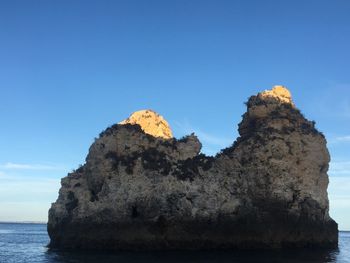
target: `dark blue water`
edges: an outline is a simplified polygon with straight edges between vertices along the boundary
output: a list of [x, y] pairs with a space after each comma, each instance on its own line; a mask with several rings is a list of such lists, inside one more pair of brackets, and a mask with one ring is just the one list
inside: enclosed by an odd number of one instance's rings
[[149, 263], [158, 263], [162, 262], [167, 263], [190, 263], [238, 262], [284, 262], [288, 263], [293, 262], [313, 262], [317, 263], [328, 262], [350, 262], [350, 232], [340, 232], [340, 238], [339, 249], [327, 250], [304, 249], [300, 250], [255, 251], [235, 251], [229, 252], [225, 251], [217, 252], [121, 252], [112, 253], [102, 252], [79, 252], [57, 251], [50, 251], [45, 247], [49, 241], [45, 224], [6, 224], [0, 223], [0, 263], [12, 262], [16, 263], [25, 262], [96, 262], [100, 263], [105, 262], [132, 263], [136, 262]]

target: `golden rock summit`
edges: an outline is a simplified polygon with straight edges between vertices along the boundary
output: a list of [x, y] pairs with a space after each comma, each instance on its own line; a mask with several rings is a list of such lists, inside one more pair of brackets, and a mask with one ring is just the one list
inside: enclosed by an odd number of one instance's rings
[[281, 85], [276, 85], [270, 90], [266, 90], [260, 93], [259, 94], [260, 97], [266, 99], [266, 97], [268, 97], [280, 100], [281, 102], [293, 104], [292, 99], [292, 97], [290, 91], [285, 87]]
[[138, 124], [144, 132], [151, 135], [155, 137], [160, 137], [165, 139], [169, 139], [173, 138], [172, 131], [167, 121], [160, 115], [154, 111], [152, 110], [141, 110], [133, 113], [126, 119], [119, 123], [119, 124], [123, 125], [128, 124]]

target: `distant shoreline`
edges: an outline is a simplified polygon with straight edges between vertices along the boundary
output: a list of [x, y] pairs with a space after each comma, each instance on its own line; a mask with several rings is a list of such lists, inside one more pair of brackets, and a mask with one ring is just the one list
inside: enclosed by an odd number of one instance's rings
[[[0, 221], [0, 224], [45, 224], [46, 226], [47, 222], [35, 221], [34, 221]], [[350, 232], [350, 230], [339, 230], [339, 232]]]
[[0, 224], [47, 224], [47, 222], [37, 221], [0, 221]]

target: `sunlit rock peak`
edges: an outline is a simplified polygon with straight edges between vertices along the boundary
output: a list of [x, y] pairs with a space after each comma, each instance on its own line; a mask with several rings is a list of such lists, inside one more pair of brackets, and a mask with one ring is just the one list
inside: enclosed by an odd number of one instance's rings
[[119, 123], [120, 124], [124, 125], [125, 124], [138, 124], [144, 132], [151, 135], [155, 137], [160, 137], [165, 139], [169, 139], [173, 138], [172, 132], [170, 127], [167, 121], [160, 115], [154, 111], [152, 110], [141, 110], [133, 113], [126, 119]]
[[250, 119], [259, 118], [263, 118], [267, 116], [276, 110], [280, 111], [282, 109], [279, 109], [280, 105], [284, 104], [293, 108], [296, 108], [292, 100], [291, 94], [287, 88], [283, 86], [277, 85], [270, 90], [266, 90], [257, 94], [256, 96], [251, 96], [247, 103], [248, 108], [247, 111]]
[[276, 85], [270, 90], [266, 90], [258, 94], [259, 97], [260, 95], [260, 98], [265, 99], [271, 98], [279, 100], [281, 102], [285, 103], [289, 103], [293, 105], [292, 98], [290, 91], [285, 87], [281, 85]]

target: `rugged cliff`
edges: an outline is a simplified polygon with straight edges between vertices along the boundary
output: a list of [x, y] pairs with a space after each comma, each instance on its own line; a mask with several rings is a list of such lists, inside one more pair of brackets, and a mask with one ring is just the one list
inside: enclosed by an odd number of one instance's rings
[[68, 248], [121, 249], [201, 249], [275, 247], [303, 247], [308, 246], [331, 247], [337, 246], [338, 236], [337, 224], [329, 217], [327, 192], [329, 155], [323, 134], [315, 130], [315, 123], [307, 120], [294, 105], [288, 90], [276, 85], [272, 90], [263, 92], [251, 97], [247, 103], [247, 110], [239, 127], [240, 136], [233, 145], [223, 150], [213, 158], [200, 154], [201, 144], [194, 134], [180, 139], [173, 138], [169, 125], [162, 117], [150, 110], [137, 112], [124, 121], [106, 129], [92, 145], [84, 165], [63, 179], [58, 198], [49, 211], [48, 231], [51, 239], [50, 247]]

